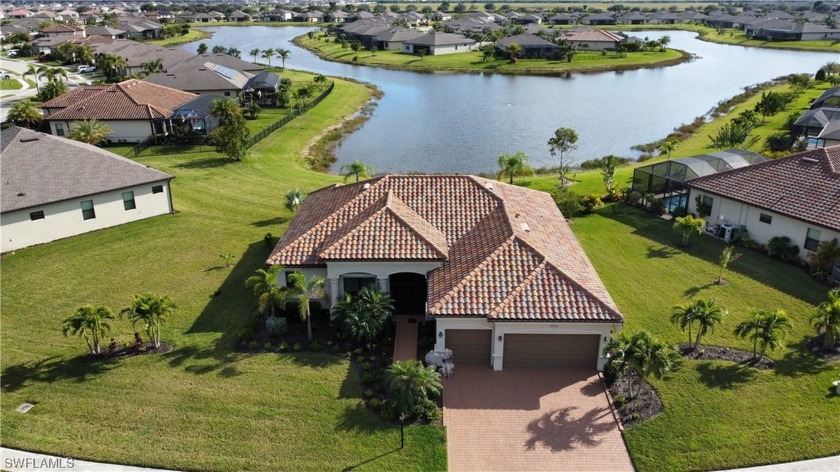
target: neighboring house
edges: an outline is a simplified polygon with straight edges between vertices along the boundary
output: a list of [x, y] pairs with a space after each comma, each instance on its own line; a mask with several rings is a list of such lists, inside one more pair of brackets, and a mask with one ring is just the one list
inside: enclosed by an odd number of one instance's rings
[[2, 195], [0, 206], [0, 227], [2, 231], [2, 253], [26, 247], [172, 212], [173, 208], [169, 183], [173, 176], [91, 145], [11, 126], [0, 133], [0, 172], [3, 176]]
[[599, 50], [614, 49], [618, 47], [625, 38], [615, 33], [605, 31], [593, 28], [578, 28], [571, 30], [565, 31], [559, 34], [558, 38], [567, 41], [580, 50]]
[[255, 102], [261, 105], [269, 105], [276, 106], [277, 103], [280, 80], [278, 75], [270, 72], [262, 71], [248, 80], [243, 91], [243, 102]]
[[248, 22], [252, 21], [252, 16], [240, 10], [232, 11], [228, 17], [228, 21], [239, 22]]
[[598, 13], [582, 18], [580, 22], [583, 24], [592, 25], [614, 25], [618, 23], [612, 13]]
[[553, 16], [549, 18], [549, 23], [552, 25], [567, 25], [576, 24], [578, 20], [578, 16], [575, 14], [560, 13]]
[[365, 286], [376, 285], [394, 299], [395, 316], [424, 314], [436, 323], [435, 350], [452, 349], [456, 363], [485, 365], [501, 371], [504, 367], [566, 367], [601, 370], [606, 360], [602, 352], [611, 332], [619, 328], [624, 320], [553, 200], [548, 194], [473, 176], [398, 176], [393, 174], [349, 185], [335, 185], [310, 193], [269, 258], [268, 264], [284, 266], [277, 283], [283, 286], [289, 273], [299, 271], [309, 277], [317, 275], [327, 279], [328, 298], [321, 302], [329, 308], [344, 294], [353, 294]]
[[530, 34], [520, 35], [502, 38], [497, 43], [500, 48], [506, 50], [510, 44], [516, 43], [522, 47], [522, 51], [520, 57], [525, 58], [543, 58], [541, 59], [555, 58], [559, 49], [557, 45], [538, 36]]
[[212, 115], [210, 111], [212, 102], [218, 98], [217, 96], [208, 95], [197, 97], [190, 101], [185, 103], [175, 110], [171, 120], [173, 134], [176, 141], [182, 138], [189, 138], [193, 136], [207, 136], [220, 125], [218, 118]]
[[430, 33], [419, 37], [403, 41], [403, 52], [411, 54], [416, 54], [420, 51], [424, 51], [427, 55], [439, 55], [472, 51], [477, 47], [477, 42], [474, 40], [461, 35], [444, 33]]
[[282, 9], [273, 9], [275, 10], [267, 11], [262, 13], [262, 21], [291, 21], [295, 14], [293, 11]]
[[47, 38], [64, 37], [68, 39], [77, 38], [85, 38], [85, 28], [69, 24], [52, 23], [43, 28], [39, 31], [42, 36]]
[[375, 39], [377, 48], [384, 50], [404, 50], [404, 41], [418, 38], [426, 34], [426, 33], [413, 29], [397, 28], [390, 28], [377, 34]]
[[108, 26], [95, 26], [86, 28], [86, 34], [89, 36], [94, 36], [94, 35], [112, 39], [122, 39], [126, 37], [126, 32], [117, 28], [113, 28]]
[[323, 22], [324, 16], [323, 12], [317, 11], [306, 11], [308, 12], [296, 13], [293, 17], [293, 21], [313, 23]]
[[818, 147], [826, 147], [836, 144], [838, 127], [840, 127], [840, 86], [826, 90], [810, 105], [810, 109], [802, 114], [794, 123], [792, 130], [794, 136], [801, 136], [808, 138], [809, 144]]
[[823, 40], [831, 40], [840, 39], [840, 29], [834, 29], [823, 25], [819, 25], [808, 23], [799, 23], [792, 20], [781, 20], [772, 20], [758, 21], [750, 25], [745, 27], [745, 34], [754, 39], [759, 39], [771, 41], [800, 41]]
[[131, 79], [117, 84], [103, 85], [81, 86], [61, 96], [42, 104], [45, 115], [44, 120], [49, 124], [52, 135], [65, 136], [76, 121], [96, 119], [109, 127], [111, 131], [107, 136], [107, 143], [139, 143], [155, 136], [167, 136], [171, 131], [171, 118], [178, 107], [196, 98], [195, 94], [158, 85], [143, 80]]
[[242, 72], [211, 62], [205, 62], [198, 65], [187, 64], [170, 69], [166, 71], [150, 75], [143, 79], [151, 83], [174, 89], [181, 90], [199, 95], [206, 95], [223, 96], [236, 98], [245, 88], [252, 74]]
[[840, 145], [828, 148], [821, 148], [737, 169], [686, 181], [684, 185], [689, 188], [690, 211], [694, 210], [694, 199], [699, 198], [711, 207], [711, 214], [706, 218], [709, 225], [725, 224], [746, 228], [750, 238], [760, 244], [767, 244], [772, 237], [787, 236], [800, 250], [800, 256], [805, 257], [810, 251], [816, 251], [820, 242], [840, 237]]

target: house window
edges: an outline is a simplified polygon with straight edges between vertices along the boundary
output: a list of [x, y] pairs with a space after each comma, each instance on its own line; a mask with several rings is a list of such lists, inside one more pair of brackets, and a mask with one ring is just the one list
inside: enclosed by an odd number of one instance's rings
[[45, 217], [44, 211], [33, 211], [35, 212], [30, 212], [29, 217], [30, 215], [30, 220], [33, 221], [38, 220], [46, 218]]
[[94, 219], [96, 217], [93, 202], [92, 200], [87, 200], [80, 203], [83, 217], [84, 220]]
[[230, 96], [230, 92], [224, 92], [225, 97], [226, 96]]
[[808, 250], [813, 251], [817, 251], [820, 241], [821, 235], [821, 231], [810, 228], [807, 231], [804, 247]]
[[353, 295], [357, 294], [362, 288], [367, 287], [376, 287], [376, 277], [344, 277], [344, 293], [347, 293]]
[[772, 216], [767, 214], [761, 213], [759, 219], [759, 221], [763, 223], [770, 224], [772, 223]]
[[136, 209], [136, 205], [134, 197], [134, 191], [122, 192], [122, 197], [124, 205], [124, 208], [126, 211]]
[[152, 187], [152, 193], [154, 194], [163, 193], [163, 186], [161, 185], [157, 185]]
[[62, 137], [65, 136], [65, 132], [64, 125], [61, 123], [55, 123], [55, 126], [56, 136]]

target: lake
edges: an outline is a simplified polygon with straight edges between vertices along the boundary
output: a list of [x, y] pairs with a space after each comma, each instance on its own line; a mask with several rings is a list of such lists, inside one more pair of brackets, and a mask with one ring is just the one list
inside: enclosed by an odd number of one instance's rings
[[[744, 87], [792, 73], [814, 73], [828, 61], [840, 62], [839, 54], [750, 48], [706, 42], [696, 39], [696, 33], [683, 31], [638, 31], [632, 36], [658, 38], [667, 33], [672, 39], [670, 46], [694, 54], [695, 60], [671, 67], [553, 77], [482, 74], [420, 73], [390, 70], [324, 61], [289, 41], [307, 32], [311, 27], [202, 27], [215, 35], [204, 42], [210, 47], [221, 45], [241, 49], [243, 59], [252, 60], [247, 54], [252, 48], [284, 48], [292, 51], [285, 67], [362, 80], [377, 85], [385, 94], [365, 126], [346, 138], [336, 151], [336, 168], [357, 158], [374, 167], [377, 172], [432, 172], [465, 173], [494, 172], [499, 153], [526, 151], [534, 168], [555, 165], [555, 159], [550, 156], [546, 142], [560, 126], [574, 128], [579, 135], [578, 148], [570, 155], [578, 161], [609, 155], [636, 156], [631, 146], [660, 139], [677, 127], [707, 113], [719, 102], [740, 93]], [[181, 46], [185, 51], [196, 52], [198, 42]]]

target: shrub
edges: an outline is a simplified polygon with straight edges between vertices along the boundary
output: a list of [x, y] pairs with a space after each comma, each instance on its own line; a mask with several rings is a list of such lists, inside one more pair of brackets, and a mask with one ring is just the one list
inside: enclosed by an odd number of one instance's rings
[[368, 371], [372, 370], [372, 364], [369, 362], [363, 362], [362, 365], [363, 370]]
[[289, 345], [288, 343], [284, 341], [279, 345], [279, 350], [282, 352], [288, 351], [289, 349]]
[[257, 341], [255, 340], [253, 340], [249, 342], [248, 347], [249, 349], [254, 350], [258, 349], [259, 345]]
[[599, 194], [589, 194], [582, 197], [581, 202], [585, 213], [590, 214], [596, 210], [604, 206], [604, 204]]
[[273, 248], [276, 243], [275, 239], [272, 233], [268, 232], [264, 236], [263, 240], [264, 244], [267, 248]]
[[771, 256], [784, 261], [797, 259], [800, 247], [791, 244], [790, 238], [783, 236], [778, 236], [773, 238], [768, 242], [767, 249], [768, 254]]
[[672, 216], [676, 218], [677, 217], [683, 217], [687, 215], [688, 211], [686, 207], [682, 206], [678, 206], [671, 211]]
[[270, 351], [272, 349], [272, 345], [271, 342], [266, 342], [263, 347], [266, 351]]
[[771, 151], [776, 152], [785, 151], [789, 150], [792, 146], [794, 141], [792, 136], [787, 133], [781, 133], [770, 136], [766, 139], [767, 146]]
[[296, 342], [293, 346], [293, 350], [296, 352], [300, 352], [302, 350], [302, 346], [300, 342]]
[[614, 400], [614, 404], [616, 408], [620, 408], [627, 404], [627, 398], [623, 395], [618, 395]]
[[427, 419], [431, 421], [439, 419], [443, 415], [433, 400], [428, 399], [423, 402], [423, 414]]
[[439, 375], [432, 366], [426, 367], [416, 360], [409, 361], [398, 361], [393, 363], [386, 372], [386, 386], [389, 396], [394, 399], [396, 410], [412, 417], [418, 417], [427, 413], [429, 402], [434, 403], [430, 398], [439, 396], [443, 390]]
[[269, 316], [266, 320], [266, 329], [267, 333], [271, 336], [278, 336], [286, 334], [288, 330], [288, 324], [286, 319], [282, 317], [273, 316]]
[[358, 56], [355, 56], [352, 58], [352, 62], [358, 62]]
[[368, 405], [373, 411], [379, 410], [379, 409], [382, 405], [382, 400], [379, 398], [371, 398], [369, 402], [368, 401]]
[[625, 193], [627, 203], [635, 205], [638, 205], [642, 197], [642, 194], [638, 191], [634, 190], [628, 193]]
[[370, 372], [366, 372], [362, 374], [361, 379], [362, 382], [367, 384], [372, 382], [376, 379], [375, 378], [374, 374]]
[[314, 352], [318, 352], [323, 351], [323, 345], [319, 342], [316, 340], [312, 342], [311, 342], [309, 346], [310, 351]]
[[641, 418], [641, 416], [639, 412], [633, 412], [630, 417], [632, 421], [639, 421]]
[[665, 213], [666, 209], [666, 205], [663, 199], [655, 198], [650, 201], [650, 211], [657, 215], [661, 215]]
[[564, 188], [551, 192], [552, 197], [561, 213], [567, 218], [571, 218], [582, 211], [583, 207], [580, 196]]

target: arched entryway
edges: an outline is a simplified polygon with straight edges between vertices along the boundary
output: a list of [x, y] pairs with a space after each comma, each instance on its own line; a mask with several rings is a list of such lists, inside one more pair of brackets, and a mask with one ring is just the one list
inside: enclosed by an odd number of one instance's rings
[[394, 302], [395, 309], [394, 313], [398, 315], [405, 314], [417, 315], [424, 314], [427, 295], [427, 283], [424, 275], [415, 273], [397, 273], [389, 275], [389, 284], [390, 294]]

